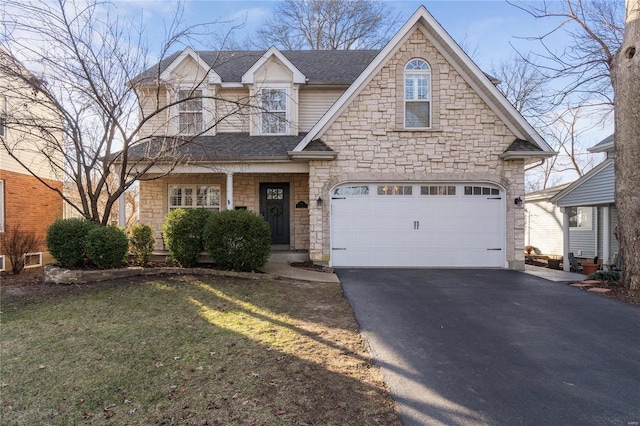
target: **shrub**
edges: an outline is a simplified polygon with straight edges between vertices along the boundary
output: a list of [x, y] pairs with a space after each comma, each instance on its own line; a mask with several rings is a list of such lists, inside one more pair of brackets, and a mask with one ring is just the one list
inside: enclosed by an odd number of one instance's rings
[[133, 253], [135, 262], [143, 265], [147, 263], [153, 251], [155, 240], [153, 236], [153, 231], [151, 227], [147, 225], [136, 225], [131, 228], [129, 238], [131, 252]]
[[51, 255], [61, 264], [65, 267], [72, 267], [83, 266], [86, 258], [85, 239], [90, 230], [100, 226], [95, 223], [85, 219], [59, 219], [48, 227], [46, 239], [47, 247]]
[[210, 218], [206, 225], [204, 234], [205, 246], [213, 261], [218, 265], [229, 269], [241, 271], [252, 271], [264, 265], [269, 257], [271, 242], [271, 232], [268, 223], [260, 216], [247, 210], [234, 210], [222, 212]]
[[618, 282], [620, 279], [620, 274], [615, 271], [597, 271], [586, 278], [592, 280], [606, 281], [610, 283]]
[[191, 267], [195, 265], [201, 252], [204, 251], [203, 238], [203, 231], [208, 218], [214, 214], [204, 209], [177, 209], [168, 213], [163, 223], [162, 230], [166, 247], [170, 252], [173, 259], [184, 267]]
[[121, 228], [114, 226], [100, 226], [92, 229], [88, 232], [86, 239], [86, 248], [88, 257], [91, 262], [100, 268], [104, 269], [122, 267], [128, 248], [128, 241], [125, 233]]
[[37, 236], [33, 231], [23, 231], [19, 225], [15, 225], [1, 236], [0, 243], [0, 252], [6, 255], [12, 266], [12, 274], [18, 274], [24, 269], [25, 263], [24, 254], [38, 251], [38, 249], [42, 244], [42, 239]]

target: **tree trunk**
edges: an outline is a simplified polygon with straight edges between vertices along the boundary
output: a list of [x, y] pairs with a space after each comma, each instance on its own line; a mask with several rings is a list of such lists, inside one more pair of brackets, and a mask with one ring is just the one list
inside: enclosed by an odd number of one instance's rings
[[620, 254], [622, 262], [623, 284], [632, 289], [640, 289], [640, 52], [636, 52], [640, 44], [640, 0], [626, 0], [626, 24], [623, 42], [613, 61], [611, 74], [615, 95], [615, 197], [618, 215], [617, 237], [620, 244]]

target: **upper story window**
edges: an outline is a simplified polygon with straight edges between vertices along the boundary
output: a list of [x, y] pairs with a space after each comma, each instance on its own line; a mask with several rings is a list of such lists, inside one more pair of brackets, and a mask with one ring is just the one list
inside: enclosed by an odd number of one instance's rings
[[571, 207], [569, 211], [569, 222], [570, 228], [590, 230], [592, 229], [592, 217], [593, 209], [590, 207]]
[[261, 110], [260, 113], [260, 134], [267, 135], [287, 134], [287, 90], [283, 88], [267, 88], [260, 90], [259, 98]]
[[431, 127], [431, 70], [426, 61], [419, 59], [413, 59], [406, 64], [404, 72], [405, 108], [405, 128], [427, 128]]
[[180, 102], [178, 106], [179, 116], [179, 133], [190, 135], [201, 133], [203, 130], [203, 90], [178, 90], [179, 100], [185, 102]]

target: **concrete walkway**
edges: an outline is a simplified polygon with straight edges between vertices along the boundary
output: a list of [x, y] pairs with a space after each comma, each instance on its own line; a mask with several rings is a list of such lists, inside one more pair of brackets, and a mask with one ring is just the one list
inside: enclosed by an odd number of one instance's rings
[[325, 282], [338, 283], [340, 282], [337, 276], [333, 273], [316, 271], [302, 268], [293, 267], [286, 263], [269, 262], [259, 271], [269, 274], [289, 279], [314, 282]]
[[548, 268], [540, 267], [529, 265], [525, 265], [525, 273], [539, 277], [550, 281], [557, 282], [579, 282], [585, 280], [587, 276], [582, 274], [562, 271]]

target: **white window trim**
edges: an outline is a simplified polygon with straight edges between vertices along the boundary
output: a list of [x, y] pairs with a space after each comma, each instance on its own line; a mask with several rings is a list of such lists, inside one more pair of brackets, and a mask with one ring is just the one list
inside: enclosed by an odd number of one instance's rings
[[[199, 183], [201, 184], [187, 184], [183, 185], [179, 184], [172, 184], [168, 185], [167, 190], [167, 195], [168, 211], [171, 211], [173, 209], [184, 208], [191, 209], [204, 208], [208, 210], [217, 211], [221, 211], [222, 197], [221, 185], [215, 184]], [[218, 189], [219, 195], [218, 199], [219, 203], [217, 207], [213, 206], [197, 206], [197, 188], [202, 186], [210, 187]], [[193, 193], [192, 198], [194, 203], [190, 206], [176, 206], [171, 204], [171, 192], [172, 188], [187, 188], [192, 189]]]
[[[414, 58], [406, 62], [403, 68], [403, 84], [402, 88], [403, 92], [403, 109], [404, 107], [403, 125], [404, 129], [411, 130], [429, 130], [433, 128], [433, 92], [431, 66], [427, 60], [419, 57]], [[429, 126], [423, 127], [407, 127], [406, 117], [407, 111], [406, 107], [408, 102], [420, 101], [424, 102], [426, 100], [407, 100], [406, 95], [406, 74], [424, 74], [427, 78], [429, 94], [428, 100], [429, 106]], [[407, 71], [406, 66], [414, 60], [419, 60], [425, 62], [429, 68], [428, 70], [415, 70]]]
[[4, 255], [0, 255], [0, 272], [2, 272], [6, 270], [6, 256]]
[[[31, 253], [25, 253], [23, 256], [24, 263], [24, 267], [25, 269], [37, 267], [42, 266], [43, 263], [42, 252], [35, 252]], [[27, 257], [31, 257], [33, 256], [37, 256], [38, 260], [37, 264], [35, 264], [27, 265]]]
[[[202, 110], [203, 130], [205, 130], [201, 135], [208, 135], [215, 134], [215, 127], [210, 130], [206, 130], [209, 123], [212, 121], [212, 117], [209, 111], [212, 110], [215, 105], [209, 105], [213, 100], [208, 98], [214, 95], [214, 89], [209, 89], [204, 85], [196, 86], [196, 82], [178, 84], [170, 90], [167, 90], [167, 102], [171, 103], [179, 101], [179, 91], [190, 90], [202, 90]], [[170, 124], [171, 134], [177, 136], [193, 136], [194, 134], [180, 132], [180, 112], [179, 108], [180, 104], [175, 104], [170, 110], [171, 119]]]
[[5, 194], [4, 187], [4, 180], [0, 180], [0, 233], [6, 232], [5, 231], [5, 211], [4, 192]]
[[[272, 136], [285, 135], [289, 135], [291, 131], [291, 126], [290, 126], [292, 102], [291, 101], [291, 88], [290, 84], [284, 83], [276, 84], [278, 83], [271, 83], [262, 85], [257, 89], [258, 105], [258, 116], [257, 125], [258, 135]], [[263, 133], [262, 128], [262, 116], [263, 112], [260, 98], [262, 90], [271, 90], [269, 89], [281, 90], [285, 90], [285, 128], [283, 133]]]
[[[591, 225], [589, 227], [583, 226], [570, 226], [570, 230], [573, 231], [577, 231], [581, 232], [586, 231], [592, 231], [593, 229], [594, 220], [593, 209], [592, 207], [578, 207], [580, 206], [574, 208], [576, 208], [576, 214], [580, 215], [580, 211], [582, 208], [582, 210], [586, 209], [587, 210], [590, 217], [590, 221]], [[569, 215], [569, 221], [571, 217], [571, 210], [570, 210]], [[572, 209], [574, 207], [569, 207], [569, 209]]]

